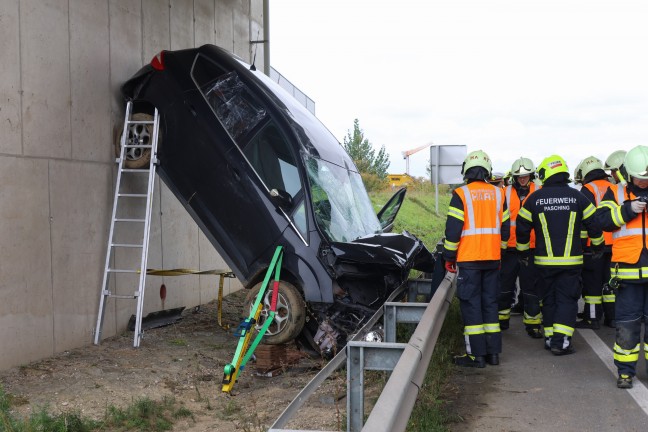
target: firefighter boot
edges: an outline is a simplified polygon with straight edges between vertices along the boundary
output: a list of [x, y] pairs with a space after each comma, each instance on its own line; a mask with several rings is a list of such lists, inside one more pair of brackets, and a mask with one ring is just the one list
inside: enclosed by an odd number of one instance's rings
[[455, 356], [453, 359], [453, 363], [458, 366], [467, 367], [484, 368], [486, 365], [485, 357], [481, 356], [474, 356], [467, 354], [459, 356]]
[[630, 375], [624, 374], [620, 374], [617, 380], [617, 387], [623, 389], [629, 389], [633, 387], [633, 381], [632, 383], [633, 377]]
[[535, 339], [539, 339], [544, 337], [541, 326], [532, 324], [531, 325], [527, 325], [526, 328], [527, 333], [530, 337]]

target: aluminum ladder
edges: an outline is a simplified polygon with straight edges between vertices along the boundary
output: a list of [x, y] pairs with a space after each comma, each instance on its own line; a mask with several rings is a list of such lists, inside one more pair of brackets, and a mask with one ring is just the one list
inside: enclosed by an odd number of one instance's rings
[[[137, 299], [133, 347], [139, 347], [142, 336], [141, 326], [143, 309], [152, 207], [156, 167], [158, 163], [157, 150], [159, 127], [159, 114], [156, 108], [152, 120], [144, 121], [132, 119], [133, 102], [128, 101], [126, 108], [123, 131], [120, 141], [120, 155], [116, 160], [118, 169], [106, 255], [97, 321], [94, 331], [94, 344], [98, 345], [100, 341], [107, 300], [111, 298], [120, 299]], [[140, 268], [111, 268], [111, 262], [116, 263], [115, 251], [141, 248]], [[110, 291], [109, 282], [113, 274], [124, 274], [124, 279], [138, 279], [138, 289], [131, 295], [118, 295]], [[126, 168], [126, 155], [129, 149], [150, 150], [150, 160], [147, 167], [135, 168]], [[135, 193], [124, 191], [128, 186], [139, 185], [142, 190], [143, 177], [146, 173], [148, 182], [146, 193]], [[124, 216], [127, 211], [132, 213], [134, 209], [140, 212], [136, 217]], [[140, 237], [139, 242], [133, 242], [133, 237]], [[144, 136], [149, 138], [149, 143], [145, 144]]]

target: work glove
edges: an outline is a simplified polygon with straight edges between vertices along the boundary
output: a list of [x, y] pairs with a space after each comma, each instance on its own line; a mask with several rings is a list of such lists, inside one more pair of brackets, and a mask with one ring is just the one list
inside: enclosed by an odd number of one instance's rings
[[519, 264], [525, 266], [526, 268], [529, 264], [529, 260], [530, 252], [528, 251], [518, 251], [518, 260]]
[[446, 260], [445, 263], [445, 268], [448, 272], [452, 273], [456, 273], [457, 270], [455, 261], [450, 261]]
[[640, 214], [645, 210], [646, 206], [646, 202], [645, 202], [641, 200], [637, 199], [632, 201], [631, 202], [630, 206], [632, 211], [636, 214]]

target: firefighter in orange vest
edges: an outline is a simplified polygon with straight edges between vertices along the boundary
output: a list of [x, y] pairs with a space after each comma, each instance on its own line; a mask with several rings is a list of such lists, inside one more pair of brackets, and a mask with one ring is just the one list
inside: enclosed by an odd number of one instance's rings
[[501, 334], [498, 319], [498, 297], [500, 289], [499, 272], [501, 249], [506, 247], [509, 234], [509, 217], [504, 200], [502, 189], [488, 183], [492, 169], [491, 161], [485, 152], [478, 150], [468, 154], [462, 167], [462, 174], [467, 184], [453, 191], [446, 222], [443, 258], [448, 272], [457, 272], [457, 295], [463, 320], [466, 355], [454, 357], [454, 363], [460, 366], [484, 368], [486, 364], [498, 365], [501, 351]]
[[[510, 235], [507, 248], [503, 253], [500, 273], [501, 281], [501, 291], [499, 299], [499, 318], [500, 328], [504, 330], [509, 328], [511, 309], [515, 299], [516, 281], [519, 277], [520, 292], [518, 303], [523, 304], [524, 312], [523, 322], [529, 335], [534, 338], [542, 338], [540, 305], [538, 295], [536, 291], [536, 275], [535, 266], [532, 260], [519, 261], [515, 247], [516, 243], [515, 229], [517, 216], [522, 204], [532, 192], [540, 188], [533, 183], [535, 171], [534, 163], [529, 159], [522, 157], [514, 162], [510, 171], [513, 179], [512, 184], [506, 187], [505, 192], [506, 206], [510, 213]], [[532, 256], [535, 246], [535, 240], [533, 231], [531, 231], [530, 250]]]
[[[609, 189], [604, 196], [597, 212], [597, 217], [604, 229], [613, 233], [610, 286], [617, 288], [615, 309], [616, 315], [616, 340], [613, 348], [615, 364], [618, 370], [617, 388], [632, 388], [638, 360], [641, 349], [641, 336], [642, 320], [648, 320], [648, 250], [646, 246], [648, 242], [648, 215], [645, 210], [648, 199], [648, 146], [638, 146], [627, 152], [624, 160], [625, 174], [622, 170], [623, 177], [628, 181], [626, 185], [620, 183]], [[648, 333], [644, 333], [644, 355], [648, 361]]]
[[[587, 231], [581, 232], [581, 238], [587, 241], [584, 254], [584, 264], [582, 273], [584, 308], [582, 320], [576, 323], [577, 328], [599, 329], [601, 317], [605, 315], [604, 323], [610, 327], [614, 326], [614, 294], [607, 284], [610, 278], [609, 268], [612, 250], [612, 233], [608, 232], [604, 233], [605, 246], [601, 253], [601, 257], [591, 251], [591, 241], [587, 236]], [[604, 170], [602, 162], [593, 155], [582, 160], [575, 173], [574, 182], [579, 182], [584, 186], [579, 190], [598, 208], [604, 195], [613, 184], [608, 180], [608, 176]]]
[[570, 179], [567, 165], [563, 158], [557, 155], [552, 155], [544, 159], [537, 169], [538, 176], [543, 183], [543, 187], [532, 194], [524, 203], [518, 214], [516, 228], [517, 243], [516, 248], [523, 254], [530, 250], [530, 234], [533, 229], [536, 234], [536, 246], [534, 260], [542, 286], [541, 298], [545, 345], [555, 356], [574, 353], [572, 341], [580, 294], [580, 280], [583, 258], [580, 238], [581, 224], [585, 226], [594, 248], [597, 252], [603, 248], [603, 234], [594, 217], [596, 209], [582, 193], [569, 186]]

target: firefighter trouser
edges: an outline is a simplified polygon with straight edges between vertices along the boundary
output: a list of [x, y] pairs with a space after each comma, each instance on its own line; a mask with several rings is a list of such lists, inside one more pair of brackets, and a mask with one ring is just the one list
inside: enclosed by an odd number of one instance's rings
[[538, 291], [536, 266], [533, 261], [534, 260], [533, 253], [529, 254], [528, 265], [520, 264], [518, 260], [518, 254], [513, 251], [506, 251], [502, 255], [500, 274], [501, 280], [501, 291], [498, 302], [499, 312], [499, 321], [506, 321], [510, 319], [511, 307], [513, 303], [515, 295], [515, 281], [519, 277], [520, 290], [523, 298], [524, 310], [524, 316], [523, 321], [527, 328], [539, 327], [541, 323], [541, 315]]
[[610, 272], [611, 252], [607, 251], [603, 255], [602, 261], [603, 270], [603, 274], [602, 278], [603, 282], [602, 297], [603, 313], [606, 320], [615, 320], [615, 292], [611, 289], [609, 287], [608, 283], [611, 276]]
[[[603, 314], [602, 303], [603, 303], [602, 296], [603, 284], [608, 281], [604, 281], [604, 272], [605, 264], [603, 258], [594, 259], [591, 254], [584, 254], [584, 264], [582, 274], [582, 294], [584, 301], [584, 305], [583, 318], [587, 320], [600, 320]], [[609, 273], [609, 264], [608, 271]]]
[[544, 266], [537, 266], [538, 274], [543, 281], [542, 306], [543, 325], [545, 337], [550, 338], [551, 347], [564, 348], [563, 343], [566, 337], [570, 339], [573, 335], [578, 307], [578, 302], [581, 292], [579, 281], [582, 269], [579, 265], [572, 268], [555, 268]]
[[[648, 321], [648, 281], [641, 283], [630, 283], [622, 282], [616, 294], [616, 340], [613, 348], [614, 354], [614, 361], [619, 374], [636, 375], [636, 366], [641, 350], [640, 341], [642, 318]], [[648, 334], [644, 334], [644, 356], [648, 362]]]
[[464, 325], [464, 335], [467, 355], [482, 356], [488, 354], [499, 354], [501, 350], [501, 335], [498, 318], [498, 298], [500, 290], [499, 269], [481, 269], [463, 268], [459, 262], [457, 277], [457, 290], [456, 295], [460, 302], [460, 309]]

